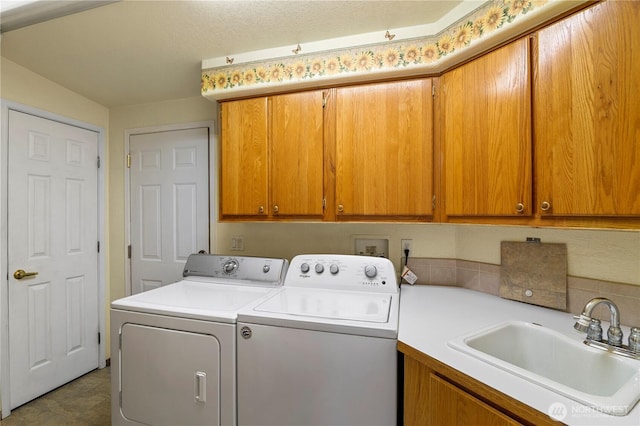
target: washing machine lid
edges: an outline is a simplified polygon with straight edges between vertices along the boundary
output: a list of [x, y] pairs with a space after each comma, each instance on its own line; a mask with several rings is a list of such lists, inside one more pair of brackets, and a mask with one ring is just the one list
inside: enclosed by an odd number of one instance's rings
[[240, 310], [238, 316], [238, 323], [250, 323], [328, 332], [387, 338], [397, 338], [399, 303], [399, 295], [330, 290], [326, 289], [309, 289], [290, 287], [283, 287], [259, 301]]
[[179, 282], [117, 300], [111, 303], [111, 308], [116, 309], [203, 320], [235, 323], [239, 309], [263, 297], [274, 289], [272, 287], [219, 284], [210, 281], [184, 280]]
[[340, 292], [318, 289], [285, 288], [254, 308], [257, 312], [266, 312], [315, 317], [330, 320], [348, 320], [377, 323], [388, 323], [391, 305], [391, 294], [375, 294], [352, 292]]

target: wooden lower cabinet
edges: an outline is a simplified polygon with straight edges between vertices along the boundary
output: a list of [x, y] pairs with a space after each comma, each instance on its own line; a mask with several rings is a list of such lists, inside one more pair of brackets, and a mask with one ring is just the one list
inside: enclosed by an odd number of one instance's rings
[[399, 341], [398, 348], [404, 355], [404, 373], [403, 406], [404, 426], [489, 425], [556, 425], [560, 424], [544, 414], [420, 352]]
[[522, 425], [520, 423], [500, 412], [476, 398], [472, 395], [436, 375], [432, 372], [429, 376], [430, 402], [430, 409], [429, 416], [430, 424], [437, 425], [444, 425], [448, 424], [455, 425], [477, 424], [488, 425]]

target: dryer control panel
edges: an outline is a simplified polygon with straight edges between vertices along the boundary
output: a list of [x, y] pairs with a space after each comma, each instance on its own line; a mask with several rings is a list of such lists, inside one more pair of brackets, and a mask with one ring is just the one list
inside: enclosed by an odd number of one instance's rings
[[205, 254], [191, 254], [188, 259], [183, 270], [183, 276], [191, 279], [200, 277], [203, 278], [212, 278], [231, 281], [236, 284], [249, 283], [253, 285], [257, 283], [276, 285], [281, 284], [284, 279], [288, 266], [288, 261], [284, 259], [254, 257], [242, 256], [225, 256]]
[[308, 254], [310, 255], [298, 255], [292, 259], [283, 285], [291, 287], [305, 287], [388, 293], [398, 293], [398, 287], [395, 269], [391, 261], [387, 258], [351, 255]]

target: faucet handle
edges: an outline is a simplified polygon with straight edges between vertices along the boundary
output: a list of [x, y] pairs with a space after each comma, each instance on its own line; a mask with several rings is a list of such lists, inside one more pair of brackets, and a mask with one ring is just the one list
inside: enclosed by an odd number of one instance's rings
[[602, 339], [602, 335], [603, 331], [601, 325], [601, 321], [598, 319], [592, 319], [589, 325], [587, 332], [587, 339], [592, 340], [601, 341]]
[[620, 327], [612, 325], [613, 326], [610, 326], [607, 332], [608, 342], [610, 345], [615, 346], [620, 346], [622, 345], [623, 333]]
[[632, 327], [630, 330], [630, 334], [628, 340], [629, 345], [629, 349], [634, 352], [640, 352], [640, 328], [636, 327]]

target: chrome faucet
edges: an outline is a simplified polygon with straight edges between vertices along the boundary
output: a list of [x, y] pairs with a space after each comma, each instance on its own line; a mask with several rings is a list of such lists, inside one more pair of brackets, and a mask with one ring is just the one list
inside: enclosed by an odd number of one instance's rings
[[[587, 337], [584, 343], [616, 354], [638, 359], [640, 358], [640, 329], [636, 327], [631, 327], [631, 333], [629, 337], [629, 345], [622, 345], [623, 333], [620, 327], [620, 312], [617, 306], [613, 301], [600, 297], [592, 299], [585, 305], [581, 314], [574, 317], [577, 321], [574, 325], [574, 329], [587, 333]], [[611, 315], [610, 326], [607, 332], [607, 341], [602, 340], [602, 331], [599, 320], [592, 318], [592, 312], [594, 308], [601, 304], [608, 307]]]
[[587, 332], [592, 319], [591, 317], [593, 309], [600, 304], [603, 304], [608, 307], [611, 313], [611, 317], [610, 326], [607, 332], [608, 343], [613, 346], [618, 346], [622, 345], [623, 334], [620, 325], [620, 313], [618, 308], [615, 303], [610, 300], [605, 298], [598, 297], [590, 300], [585, 306], [580, 316], [575, 318], [578, 320], [574, 325], [575, 329], [582, 332]]

